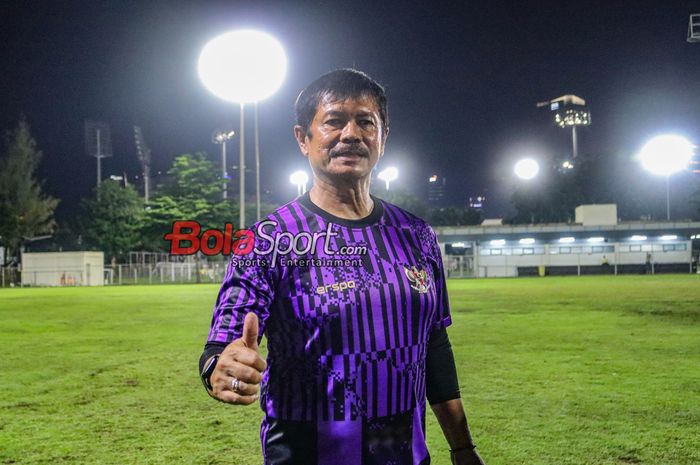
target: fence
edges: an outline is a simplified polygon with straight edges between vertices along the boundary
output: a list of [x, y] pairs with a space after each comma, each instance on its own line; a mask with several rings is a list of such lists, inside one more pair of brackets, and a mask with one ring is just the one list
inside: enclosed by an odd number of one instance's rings
[[179, 263], [175, 262], [160, 262], [153, 264], [121, 264], [113, 266], [105, 266], [105, 285], [147, 284], [184, 283], [222, 283], [227, 263], [223, 262], [202, 262], [198, 264], [194, 262]]
[[0, 288], [11, 287], [21, 287], [21, 276], [20, 272], [17, 267], [0, 267]]
[[[104, 270], [104, 285], [152, 284], [183, 283], [221, 283], [225, 273], [227, 262], [221, 261], [219, 262], [183, 262], [160, 262], [152, 264], [118, 264], [113, 266], [105, 265]], [[68, 270], [53, 270], [44, 272], [38, 271], [30, 272], [22, 285], [22, 273], [18, 267], [0, 267], [0, 288], [47, 285], [47, 280], [45, 274], [59, 277], [53, 285], [64, 286], [79, 286], [84, 284], [82, 271]]]

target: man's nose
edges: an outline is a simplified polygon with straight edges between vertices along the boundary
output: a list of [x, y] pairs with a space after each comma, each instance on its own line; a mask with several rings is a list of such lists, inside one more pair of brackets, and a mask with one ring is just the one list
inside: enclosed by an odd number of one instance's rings
[[351, 120], [345, 125], [341, 134], [341, 141], [345, 143], [355, 143], [361, 141], [360, 129], [356, 122]]

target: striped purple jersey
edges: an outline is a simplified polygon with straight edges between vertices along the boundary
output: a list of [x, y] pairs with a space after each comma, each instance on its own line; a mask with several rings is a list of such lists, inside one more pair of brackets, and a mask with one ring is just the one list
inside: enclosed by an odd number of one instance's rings
[[[261, 383], [261, 406], [265, 415], [260, 429], [265, 464], [342, 465], [425, 465], [431, 463], [425, 441], [425, 416], [426, 408], [425, 363], [427, 342], [432, 332], [451, 323], [441, 256], [435, 234], [426, 222], [398, 207], [374, 197], [373, 213], [360, 221], [337, 218], [314, 205], [307, 194], [283, 206], [267, 217], [260, 233], [254, 225], [256, 251], [244, 256], [232, 256], [217, 300], [208, 341], [228, 343], [241, 336], [245, 314], [252, 311], [260, 317], [260, 336], [267, 336], [267, 367]], [[272, 238], [281, 237], [280, 248], [289, 249], [295, 234], [333, 231], [317, 240], [315, 248], [307, 252], [310, 234], [298, 241], [296, 250], [273, 261], [269, 253]]]

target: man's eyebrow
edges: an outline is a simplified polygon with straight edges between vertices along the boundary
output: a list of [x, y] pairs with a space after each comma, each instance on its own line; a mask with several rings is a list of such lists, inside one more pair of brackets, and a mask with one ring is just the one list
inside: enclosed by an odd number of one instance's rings
[[[347, 113], [342, 111], [334, 110], [330, 110], [324, 113], [324, 117], [342, 117], [347, 116]], [[366, 111], [360, 111], [355, 115], [358, 117], [370, 117], [374, 118], [374, 114], [372, 112]]]
[[340, 111], [334, 110], [330, 110], [324, 113], [324, 117], [336, 117], [345, 116], [345, 113]]

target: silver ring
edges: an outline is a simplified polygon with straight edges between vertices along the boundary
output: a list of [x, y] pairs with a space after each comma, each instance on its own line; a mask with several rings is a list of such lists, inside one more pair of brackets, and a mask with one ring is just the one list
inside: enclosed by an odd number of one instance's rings
[[234, 392], [238, 393], [240, 382], [240, 380], [234, 377], [231, 381], [231, 390]]

